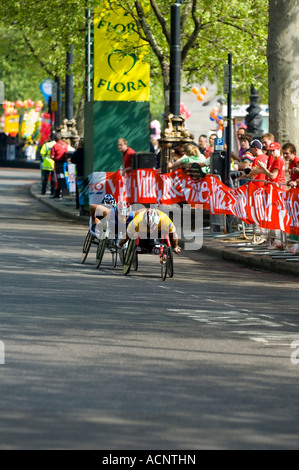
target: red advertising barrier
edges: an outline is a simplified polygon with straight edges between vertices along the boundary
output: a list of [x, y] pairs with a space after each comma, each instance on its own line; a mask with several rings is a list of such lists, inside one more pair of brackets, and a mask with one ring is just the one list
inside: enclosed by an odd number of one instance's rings
[[117, 200], [121, 198], [133, 203], [168, 205], [185, 202], [192, 206], [201, 205], [212, 214], [222, 214], [233, 215], [249, 224], [255, 223], [266, 229], [281, 230], [287, 233], [299, 235], [299, 189], [293, 189], [289, 191], [280, 190], [275, 184], [266, 184], [263, 188], [257, 187], [253, 182], [236, 189], [231, 189], [224, 185], [217, 177], [210, 175], [200, 180], [194, 180], [182, 170], [163, 175], [154, 170], [142, 169], [129, 172], [126, 176], [122, 176], [120, 172], [112, 173], [101, 172], [92, 174], [89, 179], [90, 183], [89, 191], [90, 203], [100, 203], [105, 194], [112, 194]]

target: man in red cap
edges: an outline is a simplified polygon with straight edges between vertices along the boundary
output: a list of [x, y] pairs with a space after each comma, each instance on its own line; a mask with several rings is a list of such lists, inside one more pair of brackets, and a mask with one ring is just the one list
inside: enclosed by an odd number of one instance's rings
[[277, 142], [273, 142], [269, 145], [268, 150], [269, 154], [274, 158], [269, 168], [262, 162], [258, 162], [258, 166], [261, 173], [266, 175], [267, 181], [271, 182], [276, 183], [281, 187], [285, 186], [285, 163], [284, 159], [281, 154], [281, 145]]

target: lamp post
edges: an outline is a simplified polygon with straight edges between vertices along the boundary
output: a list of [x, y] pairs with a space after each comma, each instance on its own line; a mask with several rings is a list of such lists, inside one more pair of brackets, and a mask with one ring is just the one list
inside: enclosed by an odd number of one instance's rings
[[66, 88], [65, 99], [65, 111], [66, 119], [70, 120], [73, 119], [74, 115], [74, 97], [73, 78], [73, 74], [71, 70], [72, 64], [73, 66], [74, 56], [74, 47], [75, 46], [71, 45], [69, 50], [67, 53], [67, 62], [66, 79], [66, 83], [65, 90]]
[[189, 131], [185, 127], [185, 117], [180, 114], [181, 73], [181, 41], [180, 34], [181, 12], [181, 6], [184, 2], [184, 0], [176, 0], [176, 2], [171, 5], [171, 33], [170, 56], [170, 112], [165, 118], [164, 127], [160, 141], [160, 145], [162, 149], [161, 154], [161, 173], [168, 173], [168, 164], [170, 156], [170, 149], [176, 145], [181, 145], [192, 141]]

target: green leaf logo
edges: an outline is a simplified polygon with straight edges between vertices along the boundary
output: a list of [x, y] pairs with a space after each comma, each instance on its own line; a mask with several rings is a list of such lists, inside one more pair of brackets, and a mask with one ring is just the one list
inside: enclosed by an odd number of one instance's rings
[[137, 62], [138, 58], [137, 57], [133, 52], [129, 54], [121, 50], [117, 49], [112, 53], [108, 56], [108, 64], [111, 69], [114, 73], [119, 74], [128, 75], [135, 66]]

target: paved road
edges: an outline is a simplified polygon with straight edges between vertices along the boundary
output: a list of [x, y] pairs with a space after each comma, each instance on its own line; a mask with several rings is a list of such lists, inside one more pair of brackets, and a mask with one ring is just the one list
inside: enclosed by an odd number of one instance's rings
[[43, 205], [30, 197], [28, 187], [40, 173], [0, 169], [0, 280], [0, 340], [5, 347], [5, 365], [0, 365], [1, 418], [0, 423], [0, 449], [71, 449], [142, 450], [251, 449], [299, 449], [299, 367], [296, 350], [291, 348], [292, 341], [299, 340], [298, 295], [298, 279], [290, 277], [254, 271], [198, 253], [183, 254], [175, 259], [176, 278], [162, 283], [159, 278], [158, 258], [154, 256], [140, 256], [140, 271], [124, 278], [119, 267], [112, 270], [109, 257], [105, 255], [103, 269], [94, 270], [94, 248], [85, 265], [80, 265], [81, 249], [86, 232], [86, 227], [59, 218]]

